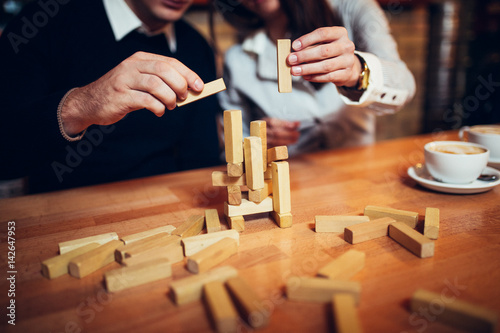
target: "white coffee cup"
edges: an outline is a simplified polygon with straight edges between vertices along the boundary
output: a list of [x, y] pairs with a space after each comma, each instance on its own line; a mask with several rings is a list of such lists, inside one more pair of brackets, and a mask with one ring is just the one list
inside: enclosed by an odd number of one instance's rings
[[475, 143], [456, 141], [436, 141], [428, 143], [424, 146], [425, 164], [428, 171], [432, 177], [439, 181], [455, 184], [467, 184], [476, 180], [488, 163], [489, 153], [488, 148]]
[[470, 127], [466, 126], [461, 128], [459, 132], [459, 136], [462, 141], [467, 141], [479, 144], [486, 147], [490, 150], [490, 159], [500, 160], [500, 126], [496, 125], [478, 125]]

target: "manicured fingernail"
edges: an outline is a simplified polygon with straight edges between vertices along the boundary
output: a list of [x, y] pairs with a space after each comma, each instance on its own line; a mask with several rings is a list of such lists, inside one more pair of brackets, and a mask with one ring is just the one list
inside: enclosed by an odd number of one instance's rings
[[290, 64], [294, 64], [296, 63], [298, 59], [296, 55], [294, 54], [293, 54], [289, 56], [289, 60]]
[[203, 82], [199, 79], [197, 79], [194, 83], [194, 88], [197, 90], [201, 91], [203, 88]]
[[292, 67], [291, 72], [294, 75], [300, 75], [302, 71], [301, 67], [297, 66], [296, 67]]
[[302, 47], [302, 43], [298, 40], [297, 40], [293, 42], [292, 47], [293, 49], [297, 51], [301, 49]]

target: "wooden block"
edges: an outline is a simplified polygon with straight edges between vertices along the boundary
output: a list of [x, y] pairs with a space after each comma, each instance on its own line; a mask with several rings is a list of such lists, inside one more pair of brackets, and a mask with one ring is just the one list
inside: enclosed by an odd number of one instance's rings
[[118, 236], [115, 231], [110, 233], [107, 233], [88, 237], [59, 243], [59, 253], [64, 254], [78, 248], [91, 243], [97, 243], [102, 245], [112, 240], [119, 240]]
[[183, 238], [193, 236], [198, 234], [202, 231], [205, 224], [205, 220], [204, 216], [200, 215], [194, 215], [192, 216], [191, 216], [182, 224], [175, 230], [172, 233], [172, 235], [177, 235]]
[[415, 313], [422, 313], [421, 310], [434, 309], [439, 309], [439, 311], [431, 311], [433, 318], [441, 322], [469, 332], [485, 332], [492, 333], [496, 332], [498, 321], [498, 317], [495, 312], [483, 307], [467, 302], [447, 297], [443, 302], [443, 294], [435, 293], [426, 290], [420, 289], [413, 294], [410, 303], [411, 311]]
[[214, 267], [238, 252], [238, 242], [231, 238], [223, 238], [215, 243], [188, 257], [187, 264], [187, 269], [191, 272], [195, 274], [205, 272], [209, 270]]
[[209, 233], [216, 232], [221, 230], [221, 226], [219, 216], [217, 210], [218, 209], [209, 209], [205, 210], [205, 221], [207, 229], [207, 233]]
[[262, 147], [263, 172], [264, 171], [266, 171], [267, 167], [267, 134], [266, 121], [260, 120], [255, 120], [257, 121], [252, 121], [250, 124], [250, 136], [258, 137], [261, 139]]
[[243, 146], [242, 115], [241, 110], [227, 110], [223, 112], [224, 132], [225, 149], [226, 161], [228, 163], [240, 163], [244, 161], [243, 157]]
[[256, 203], [260, 203], [261, 202], [270, 195], [272, 194], [272, 188], [273, 190], [272, 183], [272, 179], [267, 179], [269, 180], [264, 180], [264, 186], [262, 189], [254, 190], [249, 190], [248, 193], [248, 200]]
[[281, 228], [287, 228], [292, 226], [292, 214], [290, 213], [281, 213], [281, 214], [274, 211], [270, 211], [271, 215], [274, 220], [278, 225]]
[[274, 147], [267, 150], [267, 162], [269, 163], [277, 161], [280, 161], [288, 159], [288, 150], [287, 146], [276, 146], [278, 147]]
[[115, 250], [123, 244], [120, 240], [112, 240], [96, 248], [78, 256], [72, 259], [71, 260], [68, 265], [69, 275], [79, 278], [82, 278], [115, 261], [115, 256], [114, 254]]
[[363, 332], [361, 323], [356, 309], [355, 300], [352, 295], [345, 293], [341, 293], [337, 294], [334, 294], [332, 300], [332, 307], [334, 322], [336, 329], [336, 333], [361, 333]]
[[216, 232], [211, 233], [203, 234], [182, 239], [182, 243], [184, 247], [184, 252], [185, 256], [191, 256], [200, 251], [225, 238], [230, 238], [236, 241], [236, 242], [239, 247], [239, 234], [237, 230], [226, 230], [222, 231]]
[[[141, 263], [153, 260], [161, 259], [168, 260], [172, 264], [179, 262], [184, 260], [183, 246], [179, 244], [177, 245], [171, 244], [173, 245], [157, 248], [136, 254], [130, 257], [127, 257], [120, 263], [124, 266], [134, 266]], [[178, 236], [172, 236], [177, 238], [180, 240]]]
[[299, 301], [322, 302], [331, 302], [333, 295], [339, 293], [348, 293], [354, 297], [356, 304], [358, 304], [360, 295], [361, 287], [360, 283], [355, 281], [335, 280], [320, 278], [301, 277], [293, 276], [287, 280], [286, 287], [286, 292], [289, 299]]
[[267, 167], [266, 171], [264, 171], [264, 180], [267, 180], [272, 179], [272, 168], [270, 162]]
[[281, 93], [287, 93], [292, 92], [292, 81], [291, 68], [288, 64], [286, 60], [287, 56], [290, 54], [291, 46], [291, 39], [277, 39], [277, 57], [278, 69], [277, 67], [278, 75], [278, 91]]
[[315, 216], [315, 232], [322, 232], [343, 233], [345, 228], [353, 225], [370, 221], [369, 216], [340, 216]]
[[241, 177], [244, 173], [244, 163], [242, 162], [238, 163], [227, 163], [227, 175], [230, 177]]
[[225, 284], [236, 303], [237, 307], [245, 321], [253, 328], [257, 329], [266, 326], [269, 322], [270, 312], [262, 306], [263, 302], [249, 285], [241, 277], [237, 276], [228, 279]]
[[250, 136], [244, 139], [244, 149], [246, 184], [248, 188], [253, 190], [262, 189], [264, 186], [264, 174], [262, 158], [262, 143], [259, 137]]
[[434, 254], [434, 242], [417, 231], [411, 228], [406, 224], [402, 222], [397, 222], [389, 225], [389, 236], [410, 251], [416, 255], [422, 258], [432, 257]]
[[174, 226], [170, 225], [167, 225], [152, 229], [126, 236], [120, 238], [126, 245], [145, 238], [158, 234], [163, 233], [168, 234], [170, 235], [172, 231], [176, 229]]
[[242, 194], [241, 189], [239, 185], [230, 185], [227, 187], [228, 197], [228, 204], [233, 205], [240, 205], [242, 201]]
[[272, 166], [273, 174], [272, 178], [273, 196], [273, 210], [280, 214], [287, 213], [291, 212], [291, 202], [289, 164], [285, 160], [280, 162], [272, 162]]
[[222, 282], [218, 281], [214, 281], [204, 285], [203, 289], [204, 293], [204, 298], [214, 323], [217, 332], [224, 333], [237, 332], [238, 316], [237, 312], [227, 291]]
[[146, 260], [165, 258], [169, 260], [172, 264], [183, 260], [184, 258], [183, 250], [180, 237], [173, 235], [155, 235], [150, 237], [119, 248], [115, 251], [115, 260], [127, 266], [131, 266]]
[[177, 305], [181, 305], [196, 301], [201, 299], [203, 287], [204, 285], [213, 281], [218, 281], [225, 282], [227, 279], [239, 275], [236, 269], [230, 266], [222, 266], [200, 274], [190, 276], [182, 279], [176, 280], [170, 283], [170, 287], [174, 300]]
[[426, 208], [425, 216], [424, 229], [424, 235], [430, 239], [434, 240], [438, 239], [439, 232], [440, 212], [438, 208], [433, 208], [427, 207], [429, 208]]
[[191, 90], [188, 90], [188, 95], [186, 99], [182, 101], [178, 100], [176, 105], [179, 107], [193, 102], [204, 98], [210, 96], [226, 89], [225, 84], [222, 77], [218, 79], [204, 84], [204, 89], [200, 92], [195, 92]]
[[236, 185], [241, 186], [246, 185], [246, 176], [244, 173], [242, 176], [238, 177], [229, 177], [227, 173], [222, 171], [213, 171], [212, 174], [212, 186], [227, 186]]
[[239, 232], [243, 232], [245, 228], [245, 224], [244, 217], [242, 216], [236, 216], [230, 217], [226, 215], [225, 215], [230, 229], [231, 229], [235, 230]]
[[96, 243], [91, 243], [78, 248], [64, 254], [53, 257], [42, 262], [42, 275], [49, 279], [53, 279], [68, 273], [68, 264], [72, 259], [92, 250], [100, 246], [100, 244]]
[[224, 209], [225, 215], [230, 217], [239, 216], [243, 216], [260, 213], [269, 212], [273, 210], [273, 201], [272, 196], [269, 196], [260, 203], [257, 204], [246, 199], [242, 199], [242, 203], [239, 205], [229, 205], [226, 201], [224, 204]]
[[363, 252], [351, 249], [341, 255], [324, 266], [318, 271], [317, 275], [323, 277], [334, 279], [349, 279], [357, 273], [362, 270], [365, 264], [365, 253]]
[[114, 292], [145, 284], [169, 277], [172, 275], [171, 262], [163, 258], [143, 262], [132, 266], [124, 267], [107, 272], [103, 275], [108, 292]]
[[344, 240], [352, 244], [355, 244], [370, 240], [388, 235], [388, 226], [392, 223], [397, 222], [393, 218], [387, 217], [383, 217], [367, 222], [361, 223], [344, 228]]
[[391, 208], [386, 207], [370, 206], [370, 205], [365, 207], [364, 214], [365, 216], [369, 216], [371, 220], [377, 219], [383, 217], [390, 217], [398, 221], [405, 223], [412, 228], [415, 228], [418, 221], [418, 213], [409, 211], [399, 210]]

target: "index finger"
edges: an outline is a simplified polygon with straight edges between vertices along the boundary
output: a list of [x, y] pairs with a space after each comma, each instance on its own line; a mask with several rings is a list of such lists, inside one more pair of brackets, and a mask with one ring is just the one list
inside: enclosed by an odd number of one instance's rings
[[295, 51], [299, 51], [316, 44], [331, 42], [340, 38], [345, 34], [346, 36], [347, 32], [344, 27], [323, 27], [315, 30], [311, 32], [296, 39], [292, 44], [292, 49]]

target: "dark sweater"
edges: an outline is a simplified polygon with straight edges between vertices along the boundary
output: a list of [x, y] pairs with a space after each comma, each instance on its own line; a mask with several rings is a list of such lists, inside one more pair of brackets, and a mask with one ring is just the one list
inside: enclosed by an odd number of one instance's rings
[[219, 163], [218, 144], [215, 115], [220, 109], [216, 97], [212, 96], [165, 113], [160, 119], [148, 110], [134, 111], [115, 124], [108, 126], [90, 126], [82, 141], [71, 143], [64, 140], [59, 131], [56, 114], [57, 107], [63, 95], [71, 88], [82, 86], [94, 81], [138, 50], [176, 58], [193, 70], [206, 82], [215, 80], [215, 70], [213, 53], [203, 37], [185, 22], [180, 21], [175, 24], [178, 51], [172, 54], [163, 35], [148, 37], [135, 30], [116, 43], [101, 0], [53, 0], [59, 7], [56, 13], [55, 6], [50, 13], [36, 2], [28, 6], [5, 30], [0, 39], [0, 180], [28, 176], [31, 193], [47, 191], [166, 173], [215, 165]]

